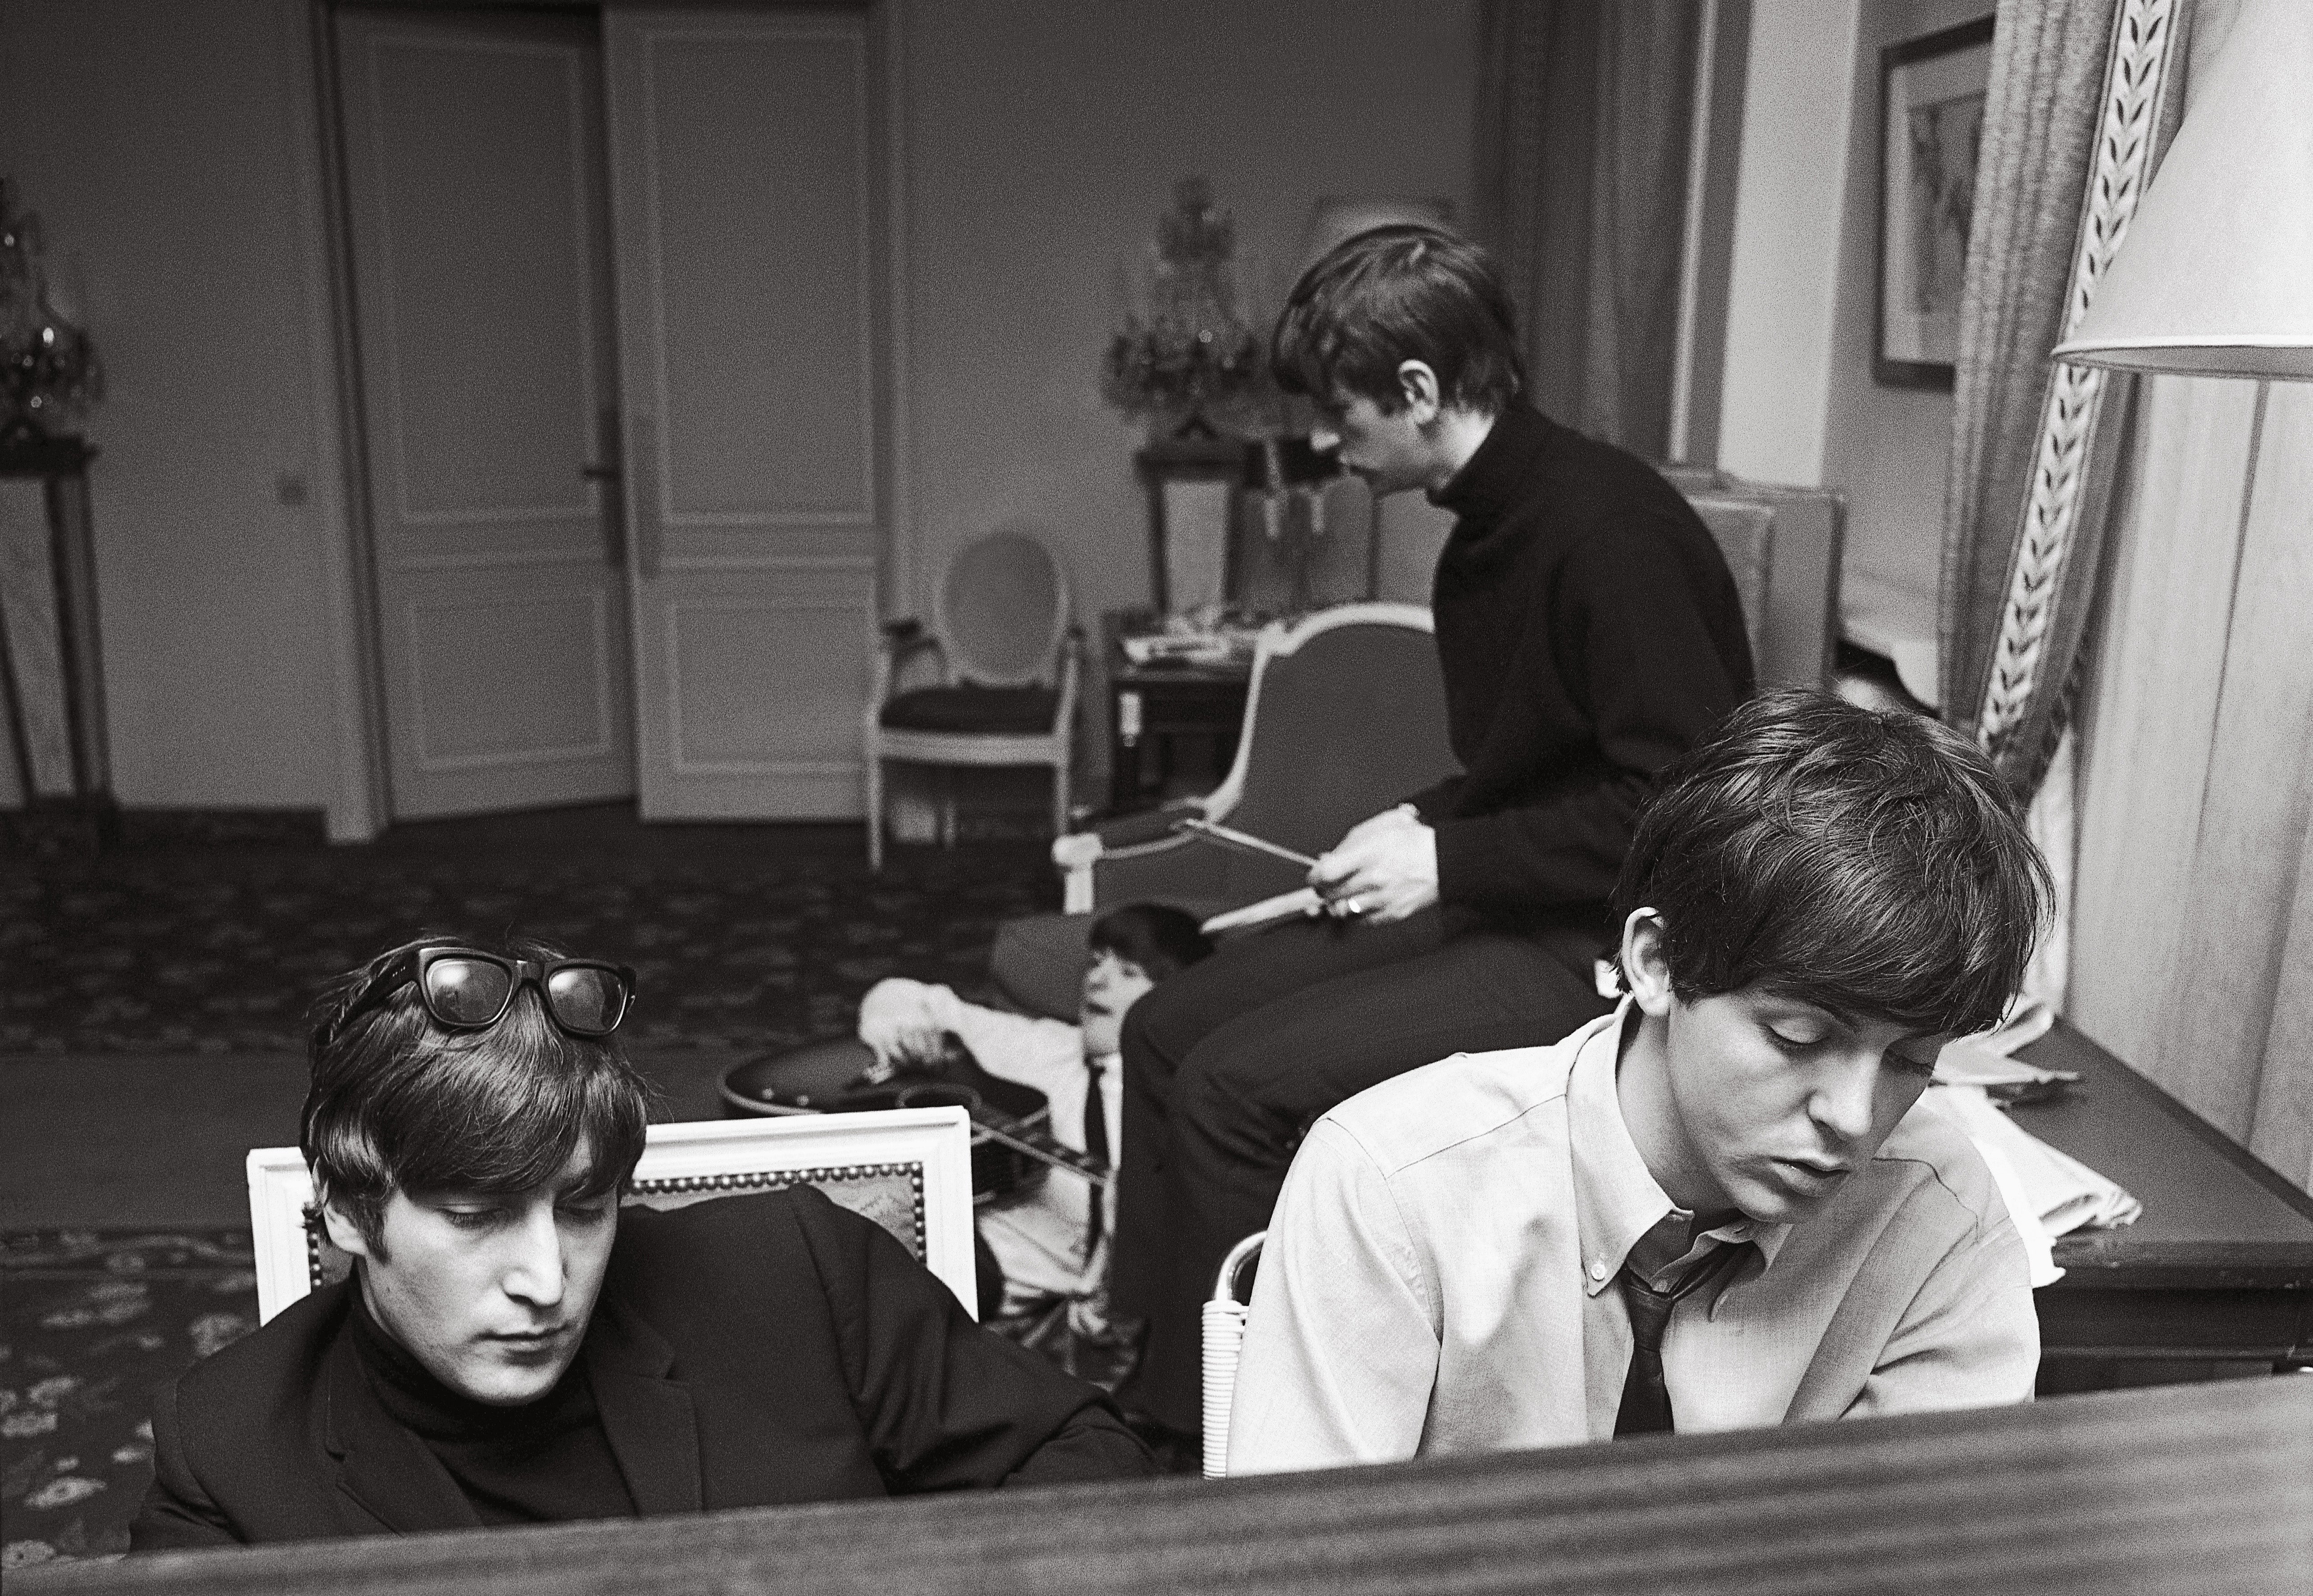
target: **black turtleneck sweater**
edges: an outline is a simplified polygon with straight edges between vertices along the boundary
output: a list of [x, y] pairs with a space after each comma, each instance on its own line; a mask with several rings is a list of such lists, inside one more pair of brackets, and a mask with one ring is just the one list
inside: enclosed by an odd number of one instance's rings
[[412, 1432], [445, 1468], [486, 1526], [636, 1516], [636, 1506], [602, 1426], [582, 1354], [547, 1395], [519, 1407], [495, 1406], [472, 1401], [444, 1385], [377, 1326], [356, 1291], [350, 1322], [354, 1346], [381, 1406], [391, 1418]]
[[1754, 690], [1754, 671], [1737, 589], [1714, 539], [1680, 494], [1635, 455], [1583, 436], [1518, 403], [1499, 415], [1479, 451], [1432, 499], [1458, 516], [1436, 569], [1433, 605], [1453, 748], [1464, 771], [1411, 799], [1436, 832], [1441, 900], [1513, 926], [1597, 924], [1631, 838], [1636, 816], [1656, 774]]

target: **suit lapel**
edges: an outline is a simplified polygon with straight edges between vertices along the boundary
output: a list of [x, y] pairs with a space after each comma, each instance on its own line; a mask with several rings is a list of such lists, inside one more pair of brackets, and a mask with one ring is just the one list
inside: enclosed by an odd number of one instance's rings
[[673, 1347], [655, 1329], [618, 1305], [601, 1302], [585, 1345], [589, 1377], [602, 1428], [639, 1512], [644, 1515], [700, 1512], [704, 1504], [697, 1424], [691, 1397], [684, 1385], [666, 1377], [674, 1362]]
[[480, 1519], [446, 1469], [414, 1434], [387, 1415], [371, 1389], [347, 1332], [340, 1334], [328, 1354], [329, 1410], [324, 1444], [339, 1461], [339, 1490], [352, 1505], [386, 1530], [404, 1533], [480, 1527]]

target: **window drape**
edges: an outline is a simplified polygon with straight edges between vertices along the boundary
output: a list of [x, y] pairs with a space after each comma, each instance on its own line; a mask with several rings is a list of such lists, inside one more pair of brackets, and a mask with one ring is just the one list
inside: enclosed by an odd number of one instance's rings
[[1963, 300], [1939, 609], [1942, 703], [1947, 719], [1976, 736], [2021, 793], [2037, 789], [2064, 726], [2109, 523], [2110, 491], [2132, 409], [2132, 383], [2098, 370], [2050, 364], [2049, 352], [2083, 310], [2126, 227], [2175, 119], [2183, 74], [2170, 70], [2187, 0], [2006, 0], [1998, 7]]

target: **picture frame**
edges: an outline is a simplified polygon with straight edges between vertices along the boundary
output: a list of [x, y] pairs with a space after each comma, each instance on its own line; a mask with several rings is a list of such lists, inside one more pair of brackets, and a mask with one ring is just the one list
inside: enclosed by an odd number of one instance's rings
[[1880, 192], [1873, 378], [1881, 385], [1949, 392], [1954, 387], [1960, 304], [1990, 70], [1993, 20], [1990, 15], [1887, 47], [1881, 51], [1878, 134]]

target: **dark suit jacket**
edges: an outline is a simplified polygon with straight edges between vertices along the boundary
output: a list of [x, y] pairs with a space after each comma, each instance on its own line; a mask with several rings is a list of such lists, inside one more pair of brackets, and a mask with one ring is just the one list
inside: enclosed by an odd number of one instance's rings
[[[1151, 1461], [1099, 1392], [972, 1322], [950, 1292], [884, 1231], [807, 1187], [709, 1202], [669, 1213], [624, 1212], [603, 1288], [582, 1351], [605, 1433], [641, 1512], [655, 1514], [1148, 1473]], [[461, 1490], [425, 1445], [380, 1407], [350, 1339], [351, 1280], [297, 1301], [258, 1332], [193, 1367], [154, 1411], [156, 1478], [130, 1533], [135, 1550], [456, 1529], [480, 1523]]]

